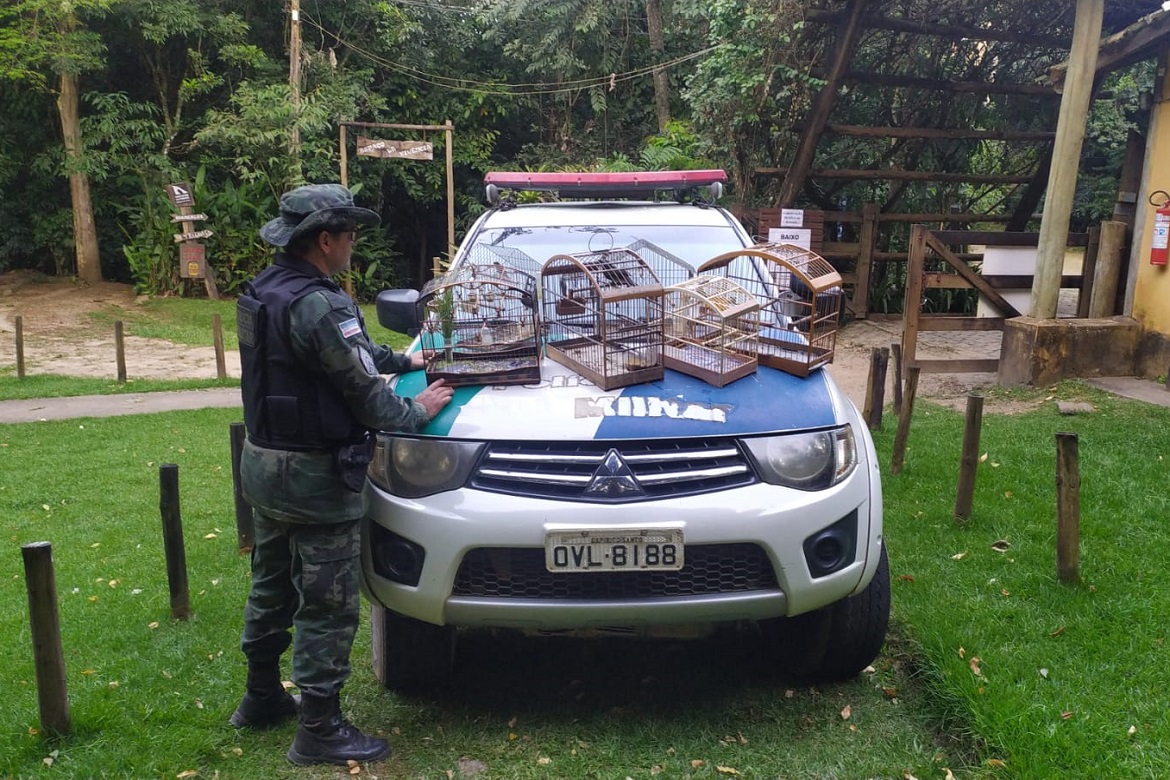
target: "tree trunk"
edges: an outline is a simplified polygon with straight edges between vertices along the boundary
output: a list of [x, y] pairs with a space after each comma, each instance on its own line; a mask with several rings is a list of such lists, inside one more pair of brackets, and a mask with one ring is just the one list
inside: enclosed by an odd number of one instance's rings
[[[659, 67], [653, 71], [653, 80], [657, 121], [660, 132], [665, 132], [671, 117], [670, 110], [670, 91], [668, 74], [664, 68]], [[665, 50], [663, 27], [661, 12], [660, 0], [645, 0], [650, 46], [656, 64], [660, 66]]]
[[62, 73], [57, 104], [61, 122], [72, 204], [74, 237], [76, 256], [77, 276], [81, 281], [94, 283], [102, 280], [98, 246], [88, 179], [80, 167], [82, 148], [79, 114], [79, 100], [76, 74]]

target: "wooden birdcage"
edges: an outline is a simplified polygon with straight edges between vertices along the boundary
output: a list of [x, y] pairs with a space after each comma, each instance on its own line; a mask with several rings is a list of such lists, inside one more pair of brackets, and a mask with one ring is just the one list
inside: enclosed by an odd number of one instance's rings
[[700, 266], [699, 274], [715, 274], [737, 283], [760, 301], [760, 320], [758, 358], [760, 364], [805, 377], [815, 369], [832, 362], [843, 299], [843, 289], [840, 275], [827, 260], [813, 252], [791, 244], [763, 243], [717, 256]]
[[542, 317], [547, 355], [552, 359], [569, 367], [605, 390], [660, 379], [665, 375], [662, 357], [663, 332], [662, 285], [645, 260], [637, 253], [625, 248], [569, 255], [557, 253], [546, 261], [541, 271]]
[[664, 289], [664, 363], [666, 367], [693, 376], [720, 387], [757, 370], [760, 301], [735, 281], [718, 275], [702, 274]]
[[536, 282], [533, 276], [501, 263], [484, 264], [464, 263], [426, 283], [421, 291], [418, 304], [421, 314], [420, 344], [426, 363], [426, 376], [428, 383], [441, 378], [454, 386], [490, 384], [527, 384], [540, 380], [539, 332], [537, 322]]

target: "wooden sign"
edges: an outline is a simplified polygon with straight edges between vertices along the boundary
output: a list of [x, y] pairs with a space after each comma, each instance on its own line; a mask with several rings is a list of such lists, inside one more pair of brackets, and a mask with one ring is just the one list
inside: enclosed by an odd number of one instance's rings
[[202, 213], [196, 214], [172, 214], [170, 218], [172, 222], [178, 222], [199, 221], [208, 219], [207, 215]]
[[180, 260], [180, 278], [192, 278], [197, 279], [205, 277], [206, 262], [205, 257], [205, 248], [202, 243], [182, 243], [179, 248]]
[[166, 187], [167, 194], [173, 205], [177, 207], [188, 207], [193, 206], [194, 202], [192, 191], [189, 184], [183, 183], [181, 184], [168, 184]]
[[357, 142], [357, 155], [362, 156], [369, 156], [385, 158], [394, 158], [428, 160], [433, 159], [433, 146], [430, 142], [371, 139], [359, 136]]
[[213, 235], [213, 231], [209, 229], [204, 229], [187, 233], [173, 234], [173, 240], [177, 243], [188, 241], [192, 241], [211, 237]]

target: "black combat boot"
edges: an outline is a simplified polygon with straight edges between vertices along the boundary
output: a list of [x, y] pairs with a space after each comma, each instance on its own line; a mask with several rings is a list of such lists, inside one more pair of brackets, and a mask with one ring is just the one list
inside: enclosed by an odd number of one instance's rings
[[297, 717], [300, 710], [300, 696], [294, 696], [285, 691], [281, 683], [278, 663], [257, 663], [249, 662], [248, 668], [245, 694], [239, 706], [229, 718], [230, 724], [237, 728], [270, 729]]
[[292, 746], [287, 753], [288, 760], [297, 765], [327, 764], [344, 765], [351, 760], [361, 762], [385, 759], [391, 755], [391, 747], [386, 740], [366, 736], [341, 715], [338, 695], [320, 696], [304, 693], [299, 727]]

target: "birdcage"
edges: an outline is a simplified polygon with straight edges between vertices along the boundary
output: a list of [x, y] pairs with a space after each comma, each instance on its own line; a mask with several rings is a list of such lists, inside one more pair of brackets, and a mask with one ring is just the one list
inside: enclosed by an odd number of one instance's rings
[[546, 352], [550, 358], [571, 368], [605, 390], [622, 386], [661, 379], [664, 375], [662, 356], [663, 333], [662, 286], [646, 261], [636, 252], [624, 248], [574, 254], [557, 254], [547, 259], [541, 271], [542, 313]]
[[717, 256], [700, 266], [699, 274], [715, 274], [737, 283], [760, 301], [758, 363], [800, 376], [806, 376], [815, 369], [832, 362], [843, 299], [842, 278], [829, 262], [815, 253], [792, 244], [763, 243]]
[[420, 345], [426, 361], [426, 377], [428, 382], [443, 378], [452, 386], [491, 384], [526, 384], [540, 380], [536, 285], [534, 276], [500, 263], [483, 264], [465, 263], [425, 283], [418, 304], [421, 312]]
[[719, 387], [757, 371], [757, 360], [760, 304], [756, 298], [733, 280], [717, 275], [702, 274], [664, 289], [664, 363], [666, 367], [693, 376]]

